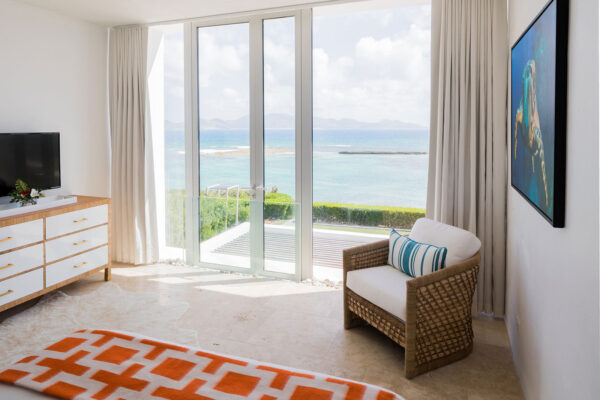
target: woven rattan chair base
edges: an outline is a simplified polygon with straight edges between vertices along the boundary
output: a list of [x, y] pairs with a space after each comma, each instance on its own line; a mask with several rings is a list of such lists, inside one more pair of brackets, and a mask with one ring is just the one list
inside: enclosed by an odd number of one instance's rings
[[348, 310], [361, 319], [380, 331], [402, 347], [406, 347], [406, 326], [404, 322], [391, 314], [372, 303], [366, 300], [349, 289], [345, 288], [346, 294], [346, 302]]
[[448, 267], [435, 273], [407, 281], [407, 314], [405, 322], [372, 303], [346, 287], [346, 275], [350, 271], [384, 265], [387, 260], [388, 240], [344, 250], [344, 325], [347, 330], [365, 322], [373, 326], [405, 349], [405, 377], [410, 378], [466, 357], [473, 349], [473, 337], [471, 308], [479, 267], [480, 258], [479, 253], [462, 263]]

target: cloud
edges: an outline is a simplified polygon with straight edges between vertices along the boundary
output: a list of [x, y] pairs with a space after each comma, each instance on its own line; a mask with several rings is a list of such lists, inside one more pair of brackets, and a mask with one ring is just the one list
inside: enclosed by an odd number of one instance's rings
[[315, 48], [313, 52], [314, 96], [314, 115], [326, 118], [354, 118], [362, 121], [373, 122], [384, 120], [397, 120], [425, 125], [429, 124], [430, 60], [430, 30], [428, 26], [424, 26], [414, 23], [405, 32], [383, 37], [364, 36], [355, 41], [353, 52], [336, 58], [329, 56], [330, 49]]
[[204, 29], [215, 29], [215, 32], [211, 32], [199, 31], [198, 38], [198, 53], [199, 87], [209, 87], [212, 83], [214, 79], [223, 79], [229, 76], [234, 77], [238, 75], [246, 75], [248, 70], [248, 49], [247, 36], [240, 32], [230, 41], [223, 43], [219, 43], [220, 38], [217, 36], [223, 27]]
[[238, 24], [203, 28], [198, 31], [198, 77], [200, 118], [205, 119], [236, 119], [249, 114], [249, 59], [248, 28], [247, 24]]
[[[422, 6], [318, 17], [314, 23], [313, 76], [313, 104], [315, 116], [325, 118], [351, 118], [367, 122], [386, 120], [397, 120], [424, 125], [429, 125], [430, 67], [430, 9]], [[241, 24], [201, 29], [198, 36], [200, 105], [202, 118], [233, 120], [249, 114], [249, 66], [248, 27]], [[292, 20], [280, 19], [265, 21], [264, 64], [265, 113], [293, 114], [295, 110], [295, 44]], [[183, 33], [164, 44], [173, 48], [167, 52], [178, 56], [178, 61], [167, 60], [165, 67], [165, 85], [167, 100], [167, 120], [173, 115], [184, 115], [176, 111], [178, 106], [183, 111]]]
[[165, 99], [165, 118], [170, 121], [177, 122], [183, 122], [185, 117], [184, 112], [184, 54], [183, 29], [177, 31], [164, 34], [164, 71], [165, 77], [164, 81]]
[[428, 65], [430, 61], [429, 55], [430, 37], [430, 32], [411, 24], [408, 35], [396, 37], [386, 37], [378, 40], [370, 36], [361, 38], [356, 44], [355, 53], [358, 68], [381, 77], [395, 77], [396, 79], [416, 82], [423, 77], [423, 71], [429, 70]]

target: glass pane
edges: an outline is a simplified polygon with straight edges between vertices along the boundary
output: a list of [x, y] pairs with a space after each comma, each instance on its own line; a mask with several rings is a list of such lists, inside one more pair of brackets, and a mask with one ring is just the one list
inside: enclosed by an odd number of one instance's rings
[[295, 224], [297, 217], [294, 203], [295, 193], [295, 52], [294, 17], [267, 20], [263, 22], [264, 74], [264, 175], [265, 179], [264, 232], [265, 270], [291, 274], [295, 273], [296, 249], [296, 234]]
[[184, 111], [184, 38], [182, 23], [163, 27], [164, 34], [163, 38], [164, 44], [164, 141], [165, 211], [165, 239], [167, 250], [174, 248], [185, 249], [185, 152]]
[[313, 24], [313, 94], [314, 102], [313, 143], [313, 260], [315, 277], [341, 279], [342, 250], [388, 237], [390, 228], [410, 229], [415, 220], [424, 214], [426, 198], [429, 134], [430, 38], [430, 4], [424, 4], [390, 8], [390, 2], [372, 1], [315, 8]]
[[244, 268], [250, 268], [250, 226], [249, 215], [250, 165], [249, 98], [249, 24], [238, 24], [198, 28], [198, 81], [199, 127], [200, 227], [200, 262]]

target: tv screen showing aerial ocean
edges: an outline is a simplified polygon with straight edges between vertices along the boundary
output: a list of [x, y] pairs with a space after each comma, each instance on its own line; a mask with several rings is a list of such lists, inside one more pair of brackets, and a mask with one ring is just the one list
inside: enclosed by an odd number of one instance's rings
[[[314, 130], [313, 135], [313, 201], [365, 205], [425, 208], [428, 162], [429, 130]], [[200, 136], [200, 189], [215, 185], [238, 185], [242, 188], [248, 188], [250, 184], [249, 134], [247, 130], [204, 130]], [[267, 192], [276, 186], [279, 193], [289, 194], [295, 198], [295, 142], [293, 130], [267, 130], [264, 137], [265, 149], [265, 185]], [[185, 142], [184, 133], [180, 131], [167, 131], [165, 135], [166, 190], [185, 189]]]

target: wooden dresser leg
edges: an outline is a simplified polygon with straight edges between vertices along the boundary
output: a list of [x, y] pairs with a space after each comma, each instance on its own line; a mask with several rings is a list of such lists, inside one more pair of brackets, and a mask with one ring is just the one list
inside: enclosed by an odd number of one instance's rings
[[109, 267], [105, 269], [104, 280], [106, 281], [110, 281], [111, 279], [111, 271], [110, 267]]

